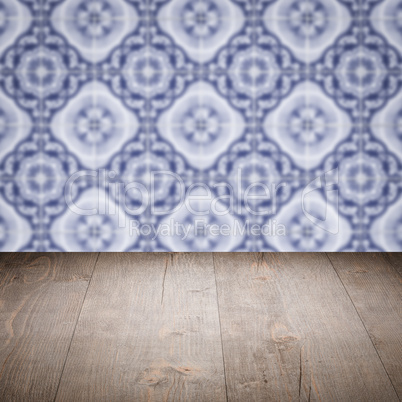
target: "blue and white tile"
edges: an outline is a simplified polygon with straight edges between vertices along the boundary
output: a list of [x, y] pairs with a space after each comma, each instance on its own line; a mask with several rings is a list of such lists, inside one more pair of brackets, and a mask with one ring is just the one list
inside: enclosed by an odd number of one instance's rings
[[[0, 251], [19, 251], [28, 245], [32, 236], [32, 230], [28, 220], [22, 216], [8, 203], [0, 196]], [[2, 187], [2, 183], [0, 183], [0, 188]]]
[[398, 198], [401, 189], [398, 183], [401, 172], [399, 160], [379, 142], [373, 139], [366, 133], [357, 132], [347, 141], [338, 146], [334, 153], [328, 156], [320, 168], [314, 171], [314, 177], [321, 177], [327, 174], [327, 178], [337, 183], [339, 194], [338, 205], [340, 213], [348, 218], [354, 226], [371, 225], [373, 218], [381, 214]]
[[[402, 61], [400, 42], [400, 1], [279, 0], [275, 1], [193, 0], [150, 1], [100, 0], [44, 0], [40, 2], [3, 0], [0, 5], [0, 192], [2, 209], [22, 233], [15, 238], [11, 220], [0, 218], [0, 247], [5, 249], [54, 250], [207, 251], [252, 250], [348, 250], [400, 249], [397, 226], [402, 188], [402, 157], [400, 136]], [[199, 181], [210, 184], [221, 208], [230, 205], [228, 187], [215, 188], [211, 185], [224, 181], [233, 188], [233, 201], [242, 208], [230, 214], [210, 214], [202, 217], [203, 224], [232, 226], [237, 222], [264, 225], [280, 218], [290, 230], [287, 236], [246, 233], [234, 236], [211, 236], [195, 231], [191, 237], [135, 235], [129, 231], [133, 219], [143, 225], [158, 225], [171, 219], [194, 228], [197, 215], [185, 208], [164, 216], [158, 212], [172, 209], [181, 200], [182, 190]], [[74, 181], [66, 197], [85, 208], [96, 205], [101, 212], [94, 215], [74, 214], [65, 195], [66, 183]], [[171, 173], [154, 179], [154, 202], [157, 210], [141, 209], [143, 201], [149, 205], [152, 173], [159, 170]], [[315, 184], [314, 197], [304, 210], [299, 194]], [[263, 194], [273, 184], [280, 185], [275, 201]], [[126, 208], [118, 213], [102, 213], [124, 201]], [[332, 222], [339, 212], [338, 233], [332, 233]], [[118, 182], [132, 187], [117, 191]], [[100, 173], [108, 175], [101, 189]], [[275, 214], [263, 213], [275, 206]], [[198, 207], [206, 207], [201, 200]]]
[[382, 250], [393, 252], [397, 252], [401, 250], [402, 246], [402, 197], [400, 197], [386, 212], [375, 220], [372, 225], [370, 231], [370, 235], [373, 242]]
[[53, 29], [68, 40], [71, 46], [75, 47], [88, 62], [96, 63], [106, 58], [112, 49], [119, 45], [125, 36], [135, 31], [139, 23], [140, 16], [138, 14], [132, 3], [121, 0], [71, 0], [62, 2], [56, 6], [51, 15], [51, 21]]
[[27, 138], [31, 131], [33, 126], [31, 119], [28, 113], [17, 106], [14, 101], [0, 90], [0, 165], [6, 154], [11, 152], [16, 148], [17, 144]]
[[[42, 124], [54, 110], [62, 106], [69, 97], [74, 95], [83, 79], [82, 71], [83, 67], [78, 55], [73, 49], [69, 48], [66, 42], [60, 38], [34, 28], [30, 33], [20, 38], [18, 43], [15, 47], [7, 49], [0, 60], [1, 67], [0, 84], [5, 94], [11, 97], [18, 106], [30, 113], [33, 122]], [[48, 39], [51, 45], [47, 44]]]
[[341, 142], [348, 138], [352, 130], [353, 122], [349, 115], [324, 93], [318, 85], [312, 82], [304, 81], [296, 86], [284, 102], [267, 114], [264, 123], [264, 132], [267, 138], [279, 144], [290, 156], [295, 163], [302, 169], [310, 170], [314, 168]]
[[176, 150], [182, 154], [193, 168], [197, 170], [204, 170], [212, 167], [216, 160], [227, 151], [231, 144], [237, 140], [244, 134], [246, 122], [241, 113], [229, 104], [215, 89], [212, 85], [202, 82], [198, 82], [191, 85], [183, 95], [168, 109], [162, 112], [157, 122], [158, 131], [162, 138], [175, 146]]
[[395, 46], [399, 51], [401, 55], [402, 51], [402, 2], [399, 0], [386, 0], [378, 3], [374, 8], [370, 16], [370, 20], [375, 30], [381, 33], [391, 45]]
[[[163, 227], [166, 227], [167, 236], [162, 233], [159, 236], [159, 240], [169, 251], [179, 251], [183, 252], [190, 251], [206, 252], [215, 251], [235, 251], [240, 245], [244, 239], [237, 226], [242, 225], [242, 219], [230, 213], [226, 206], [218, 202], [213, 204], [212, 194], [209, 194], [208, 190], [199, 186], [186, 192], [186, 196], [173, 213], [163, 217], [159, 224]], [[175, 229], [175, 223], [179, 223], [178, 229]], [[171, 233], [167, 232], [170, 228]]]
[[276, 35], [284, 45], [288, 47], [299, 60], [308, 63], [316, 61], [328, 47], [330, 47], [338, 37], [348, 29], [351, 24], [352, 18], [350, 11], [345, 5], [336, 0], [283, 0], [272, 2], [266, 9], [262, 18], [265, 28]]
[[4, 159], [2, 167], [2, 176], [9, 179], [3, 181], [0, 190], [5, 200], [11, 204], [18, 213], [28, 218], [35, 228], [45, 226], [49, 219], [63, 211], [67, 207], [64, 196], [66, 181], [79, 170], [79, 165], [74, 157], [67, 152], [63, 145], [52, 140], [48, 134], [34, 133], [30, 138], [17, 146], [15, 152], [10, 154]]
[[[350, 223], [345, 217], [339, 215], [335, 207], [319, 192], [313, 192], [309, 193], [297, 192], [289, 203], [285, 205], [282, 209], [275, 217], [277, 232], [270, 236], [265, 238], [268, 244], [276, 251], [340, 251], [347, 247], [353, 238], [353, 229]], [[283, 233], [279, 232], [282, 227]]]
[[75, 97], [69, 100], [63, 108], [58, 110], [53, 116], [50, 123], [52, 134], [67, 147], [69, 151], [82, 161], [84, 166], [91, 169], [104, 168], [113, 155], [119, 152], [125, 143], [135, 138], [139, 130], [139, 120], [135, 113], [127, 108], [120, 99], [114, 96], [106, 85], [97, 81], [93, 81], [84, 85]]
[[225, 46], [231, 37], [241, 30], [244, 24], [244, 16], [240, 7], [232, 1], [228, 0], [177, 0], [168, 2], [162, 6], [157, 15], [157, 22], [162, 31], [169, 35], [177, 44], [184, 49], [186, 53], [194, 62], [201, 63], [205, 63], [211, 60], [215, 55], [219, 49]]
[[50, 228], [50, 234], [53, 242], [63, 250], [74, 251], [94, 251], [98, 250], [109, 251], [125, 251], [135, 244], [138, 238], [130, 232], [129, 219], [124, 210], [110, 200], [109, 195], [101, 189], [95, 188], [84, 191], [80, 196], [66, 212], [55, 219]]
[[0, 54], [8, 47], [12, 45], [20, 35], [26, 31], [30, 27], [32, 20], [32, 16], [28, 8], [22, 2], [11, 0], [2, 0], [0, 3]]
[[384, 143], [390, 151], [396, 154], [401, 161], [402, 159], [402, 91], [399, 91], [395, 97], [389, 100], [387, 104], [380, 110], [374, 113], [371, 123], [371, 129], [375, 138], [376, 138]]

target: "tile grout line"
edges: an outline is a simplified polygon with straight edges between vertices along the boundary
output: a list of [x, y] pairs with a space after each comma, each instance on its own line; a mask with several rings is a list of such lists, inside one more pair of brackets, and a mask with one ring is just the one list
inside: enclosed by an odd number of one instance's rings
[[212, 252], [212, 258], [214, 274], [215, 285], [216, 293], [216, 297], [218, 312], [218, 316], [220, 333], [221, 345], [221, 349], [223, 365], [223, 371], [225, 383], [225, 387], [226, 401], [228, 401], [228, 392], [227, 383], [226, 368], [225, 361], [223, 344], [222, 329], [220, 314], [219, 299], [217, 281], [216, 275], [215, 258], [215, 254], [216, 253]]
[[97, 255], [88, 284], [83, 298], [79, 312], [77, 318], [73, 331], [68, 348], [58, 383], [53, 401], [54, 402], [56, 401], [59, 390], [59, 389], [64, 372], [70, 351], [73, 340], [75, 336], [76, 329], [79, 321], [89, 288], [90, 287], [94, 272], [99, 259], [101, 253], [99, 252], [98, 251]]
[[332, 261], [327, 252], [325, 252], [325, 254], [332, 267], [341, 283], [349, 299], [352, 304], [354, 309], [360, 320], [376, 353], [386, 374], [393, 389], [397, 398], [401, 400], [399, 396], [387, 370], [375, 345], [365, 324], [354, 303], [344, 283], [341, 278]]

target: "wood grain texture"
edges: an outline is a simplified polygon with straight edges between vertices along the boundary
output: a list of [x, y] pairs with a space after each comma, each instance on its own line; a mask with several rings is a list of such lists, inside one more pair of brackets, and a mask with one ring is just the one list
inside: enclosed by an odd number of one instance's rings
[[224, 372], [215, 281], [211, 254], [159, 254], [155, 253], [123, 254], [114, 253], [100, 255], [75, 333], [57, 397], [58, 401], [226, 401]]
[[96, 260], [97, 254], [77, 254], [1, 253], [0, 258], [0, 401], [50, 401], [54, 399], [73, 333]]
[[402, 325], [401, 321], [402, 313], [402, 279], [390, 264], [387, 256], [381, 253], [354, 253], [350, 254], [334, 253], [329, 253], [329, 257], [341, 279], [362, 320], [374, 344], [400, 399], [402, 399]]
[[337, 400], [342, 401], [396, 401], [398, 398], [364, 327], [341, 282], [326, 256], [322, 254], [296, 253], [267, 254], [239, 253], [235, 254], [215, 254], [215, 262], [228, 396], [229, 401]]
[[402, 274], [402, 253], [398, 253], [394, 252], [392, 253], [381, 253], [387, 261], [391, 262], [390, 263], [401, 276]]

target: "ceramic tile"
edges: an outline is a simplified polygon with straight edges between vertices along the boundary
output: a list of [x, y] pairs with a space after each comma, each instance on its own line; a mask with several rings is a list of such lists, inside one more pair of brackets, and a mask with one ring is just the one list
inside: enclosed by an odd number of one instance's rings
[[402, 88], [402, 2], [398, 0], [168, 0], [4, 0], [0, 2], [0, 250], [111, 251], [327, 251], [402, 250]]

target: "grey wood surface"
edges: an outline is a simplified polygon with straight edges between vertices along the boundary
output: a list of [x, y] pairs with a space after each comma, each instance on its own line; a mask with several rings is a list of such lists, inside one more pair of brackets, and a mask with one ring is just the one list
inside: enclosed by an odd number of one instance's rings
[[0, 401], [224, 401], [296, 401], [300, 400], [345, 401], [394, 401], [401, 397], [401, 254], [250, 253], [168, 253], [0, 254]]
[[77, 320], [80, 312], [91, 275], [95, 265], [97, 254], [8, 254], [0, 254], [0, 401], [50, 401], [54, 400]]
[[387, 259], [387, 260], [395, 269], [401, 276], [402, 274], [402, 253], [398, 253], [394, 252], [395, 253], [382, 253], [383, 257]]
[[385, 255], [376, 253], [356, 253], [350, 254], [330, 253], [329, 257], [345, 287], [378, 352], [380, 358], [400, 398], [402, 399], [402, 307], [402, 278], [389, 264]]
[[75, 334], [57, 398], [61, 401], [144, 401], [148, 400], [159, 401], [226, 401], [225, 382], [212, 254], [139, 254], [133, 255], [117, 254], [101, 254]]
[[278, 400], [396, 401], [397, 396], [370, 339], [343, 286], [325, 254], [298, 253], [290, 254], [284, 253], [259, 255], [238, 253], [230, 255], [229, 262], [226, 254], [215, 254], [215, 260], [227, 384], [229, 399], [238, 401], [253, 400], [257, 401]]

